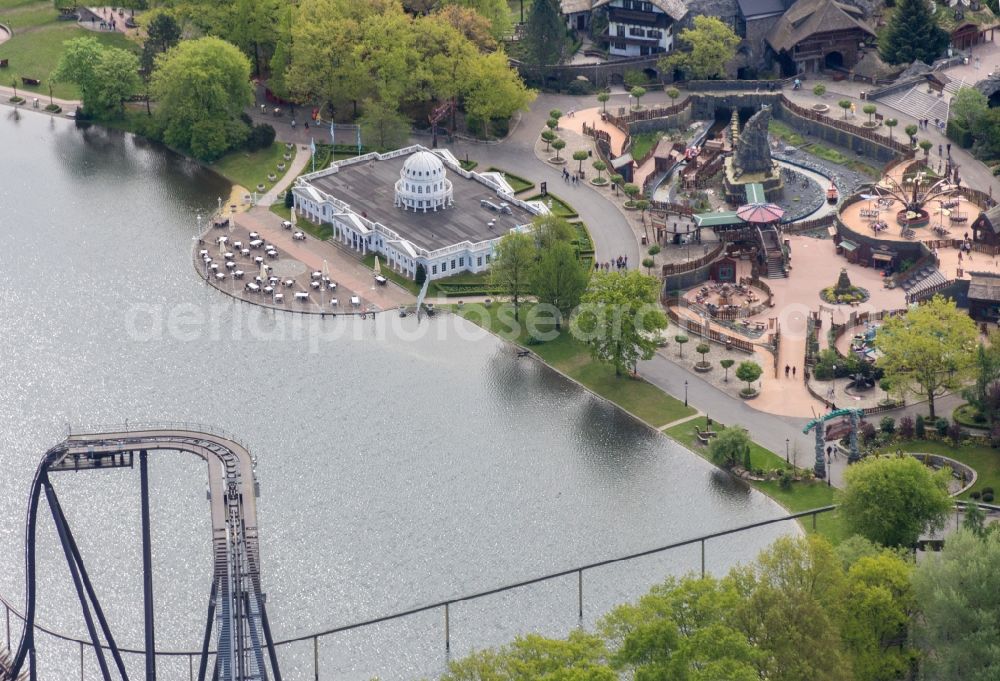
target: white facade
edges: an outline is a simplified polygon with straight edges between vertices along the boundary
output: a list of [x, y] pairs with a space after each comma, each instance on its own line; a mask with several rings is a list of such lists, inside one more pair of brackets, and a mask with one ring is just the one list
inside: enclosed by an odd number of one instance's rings
[[635, 57], [668, 52], [674, 47], [674, 22], [664, 11], [648, 0], [612, 0], [608, 7], [609, 18], [608, 37], [610, 55]]
[[[359, 163], [373, 163], [411, 153], [396, 184], [396, 206], [401, 210], [434, 211], [435, 207], [428, 205], [412, 205], [408, 201], [440, 201], [436, 209], [441, 211], [470, 210], [470, 206], [459, 207], [452, 205], [453, 184], [446, 176], [446, 170], [461, 176], [460, 182], [468, 181], [477, 182], [489, 188], [501, 202], [524, 209], [533, 216], [550, 212], [545, 205], [537, 201], [526, 202], [514, 197], [513, 190], [500, 173], [477, 173], [464, 170], [448, 150], [429, 151], [419, 144], [384, 154], [373, 153], [334, 163], [329, 169], [306, 175], [298, 179], [293, 189], [296, 215], [317, 224], [329, 224], [333, 229], [333, 239], [362, 255], [374, 252], [382, 256], [384, 265], [414, 280], [418, 265], [423, 265], [428, 279], [436, 279], [464, 272], [480, 272], [488, 269], [497, 243], [503, 234], [491, 239], [476, 242], [464, 241], [433, 250], [422, 248], [404, 237], [389, 225], [368, 219], [363, 206], [353, 206], [317, 188], [310, 181]], [[514, 226], [510, 231], [531, 228], [529, 222]], [[426, 187], [439, 186], [431, 191], [429, 200]], [[415, 191], [419, 185], [424, 191]]]

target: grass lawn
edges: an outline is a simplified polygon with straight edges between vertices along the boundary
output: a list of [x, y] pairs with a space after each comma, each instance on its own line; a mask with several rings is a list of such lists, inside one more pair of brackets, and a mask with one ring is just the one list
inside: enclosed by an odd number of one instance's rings
[[1000, 452], [988, 446], [973, 444], [964, 444], [958, 447], [953, 447], [949, 442], [922, 440], [914, 440], [898, 443], [893, 443], [886, 451], [894, 451], [898, 449], [908, 452], [938, 454], [952, 458], [968, 465], [976, 471], [978, 476], [976, 485], [970, 490], [960, 495], [958, 499], [969, 500], [971, 491], [981, 491], [985, 487], [991, 487], [995, 490], [1000, 489]]
[[632, 136], [632, 142], [631, 153], [633, 158], [637, 161], [645, 156], [654, 147], [662, 135], [657, 132], [651, 132], [649, 133], [642, 133]]
[[[409, 279], [403, 275], [394, 271], [385, 265], [384, 258], [380, 258], [381, 264], [381, 274], [391, 281], [397, 284], [414, 295], [418, 295], [421, 287], [414, 281]], [[363, 264], [369, 268], [374, 269], [376, 253], [368, 253], [362, 260]], [[432, 293], [429, 286], [428, 296]]]
[[[750, 481], [750, 484], [776, 501], [792, 513], [833, 504], [835, 490], [821, 481], [795, 482], [789, 490], [782, 489], [778, 480]], [[668, 429], [664, 432], [703, 457], [707, 458], [708, 452], [707, 447], [699, 442], [695, 434], [695, 426], [705, 430], [707, 423], [706, 417], [699, 417]], [[847, 532], [838, 513], [834, 512], [817, 515], [817, 527], [815, 531], [836, 544], [847, 536]], [[755, 469], [769, 470], [790, 468], [784, 459], [754, 442], [751, 448], [751, 463]], [[803, 518], [800, 523], [808, 533], [814, 532], [811, 518]], [[714, 421], [712, 428], [718, 431], [725, 427]]]
[[490, 167], [488, 171], [500, 173], [510, 185], [516, 194], [532, 189], [535, 185], [529, 181], [521, 177], [495, 167]]
[[772, 118], [769, 123], [769, 132], [776, 136], [788, 145], [799, 146], [805, 144], [805, 138], [800, 134], [796, 132], [791, 128], [783, 123]]
[[[80, 28], [75, 23], [52, 20], [27, 33], [15, 33], [11, 39], [0, 45], [0, 59], [9, 59], [9, 67], [1, 76], [4, 80], [4, 85], [9, 85], [11, 80], [17, 77], [19, 95], [22, 91], [48, 96], [49, 76], [56, 66], [63, 52], [63, 43], [68, 40], [86, 36], [95, 37], [104, 45], [137, 51], [138, 45], [119, 33], [105, 33], [93, 32]], [[53, 96], [65, 99], [79, 99], [79, 91], [73, 83], [53, 83]], [[20, 76], [41, 79], [41, 86], [22, 87]], [[0, 11], [0, 23], [6, 23], [7, 14]], [[37, 16], [33, 10], [29, 13], [33, 16]]]
[[271, 205], [269, 209], [273, 213], [279, 216], [284, 220], [291, 220], [291, 209], [285, 207], [283, 202], [279, 201], [279, 202]]
[[544, 197], [540, 194], [537, 194], [527, 199], [528, 201], [538, 200], [543, 202], [550, 207], [553, 214], [560, 217], [570, 219], [579, 217], [576, 211], [567, 203], [551, 193]]
[[277, 164], [283, 161], [284, 145], [279, 143], [275, 143], [266, 149], [253, 152], [249, 152], [242, 150], [232, 152], [208, 166], [235, 184], [240, 185], [250, 191], [255, 191], [258, 183], [262, 183], [269, 188], [274, 184], [267, 179], [268, 173], [274, 173], [280, 179], [286, 172], [277, 170]]
[[[682, 402], [670, 396], [644, 380], [626, 376], [616, 377], [613, 367], [593, 360], [586, 345], [575, 339], [564, 329], [555, 339], [539, 344], [528, 345], [528, 333], [525, 327], [512, 329], [497, 317], [503, 308], [513, 318], [510, 303], [495, 303], [488, 308], [481, 304], [465, 304], [457, 313], [510, 341], [531, 349], [548, 363], [593, 391], [654, 426], [660, 426], [696, 413], [694, 409], [684, 406]], [[522, 321], [527, 318], [533, 305], [528, 303], [521, 305], [519, 314]], [[538, 322], [536, 330], [540, 333], [552, 330], [551, 326]]]

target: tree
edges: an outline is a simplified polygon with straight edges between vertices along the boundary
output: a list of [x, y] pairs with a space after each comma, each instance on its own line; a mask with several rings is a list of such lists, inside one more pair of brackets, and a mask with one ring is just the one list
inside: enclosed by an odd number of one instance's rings
[[561, 160], [560, 154], [561, 150], [566, 147], [566, 142], [561, 139], [555, 139], [551, 144], [552, 148], [556, 151], [555, 159], [557, 162]]
[[996, 678], [996, 670], [1000, 668], [1000, 649], [994, 644], [1000, 636], [1000, 572], [996, 568], [1000, 559], [1000, 534], [990, 531], [981, 539], [966, 530], [949, 535], [945, 548], [939, 553], [930, 554], [915, 569], [912, 580], [915, 598], [920, 614], [915, 620], [914, 638], [922, 652], [922, 671], [927, 679], [966, 679], [970, 681], [986, 681]]
[[948, 45], [949, 39], [948, 33], [937, 25], [936, 17], [930, 12], [928, 4], [922, 0], [898, 0], [896, 7], [886, 28], [879, 34], [878, 46], [881, 57], [888, 64], [908, 64], [917, 60], [930, 64], [938, 58]]
[[925, 139], [919, 141], [918, 145], [924, 152], [926, 161], [929, 157], [929, 152], [933, 145], [931, 141]]
[[876, 113], [877, 107], [873, 104], [866, 104], [862, 107], [862, 111], [868, 116], [868, 123], [871, 124], [872, 122], [872, 116]]
[[1000, 332], [994, 330], [990, 335], [988, 345], [982, 342], [978, 343], [972, 368], [975, 382], [963, 390], [962, 395], [976, 410], [980, 414], [988, 417], [992, 420], [994, 415], [990, 403], [990, 393], [1000, 375]]
[[139, 63], [135, 55], [122, 49], [103, 46], [95, 37], [83, 37], [66, 41], [63, 53], [51, 77], [55, 81], [71, 82], [77, 85], [81, 91], [84, 109], [90, 114], [97, 117], [116, 117], [122, 115], [124, 100], [138, 91], [140, 84], [138, 74]]
[[679, 90], [675, 87], [671, 87], [666, 90], [667, 97], [671, 99], [671, 104], [673, 105], [680, 94]]
[[552, 142], [556, 140], [557, 138], [556, 134], [550, 129], [547, 129], [541, 132], [541, 138], [546, 144], [546, 152], [548, 152], [550, 148]]
[[641, 105], [640, 100], [647, 92], [645, 88], [640, 86], [636, 86], [631, 89], [630, 94], [636, 101], [635, 109], [640, 109]]
[[154, 118], [168, 145], [189, 151], [200, 160], [212, 160], [245, 141], [249, 130], [239, 117], [244, 107], [253, 101], [249, 60], [235, 46], [213, 37], [181, 42], [158, 59], [152, 82], [152, 93], [159, 103]]
[[533, 634], [516, 638], [513, 643], [497, 648], [474, 652], [465, 658], [449, 661], [447, 672], [441, 677], [441, 681], [534, 681], [617, 681], [617, 676], [607, 664], [607, 650], [600, 637], [578, 629], [571, 632], [565, 640], [549, 639]]
[[683, 345], [689, 342], [689, 338], [685, 335], [681, 334], [677, 334], [674, 339], [678, 346], [679, 353], [679, 357], [683, 358]]
[[651, 276], [651, 270], [655, 265], [655, 261], [652, 257], [647, 257], [642, 260], [642, 266], [647, 269], [647, 274]]
[[232, 15], [227, 22], [226, 30], [221, 33], [221, 37], [234, 44], [253, 60], [253, 73], [257, 76], [262, 76], [262, 65], [266, 64], [278, 40], [278, 31], [281, 25], [280, 18], [284, 11], [284, 3], [279, 0], [236, 0], [223, 4]]
[[927, 398], [931, 417], [935, 417], [935, 398], [960, 387], [974, 359], [977, 335], [976, 325], [965, 312], [957, 309], [955, 303], [936, 295], [932, 300], [910, 310], [905, 314], [887, 319], [879, 331], [874, 344], [882, 354], [875, 365], [882, 369], [885, 377], [902, 392], [909, 391]]
[[995, 157], [1000, 155], [1000, 109], [994, 107], [989, 109], [986, 113], [980, 116], [974, 125], [972, 132], [975, 140], [975, 152], [982, 157]]
[[537, 251], [533, 235], [521, 232], [508, 232], [497, 244], [492, 261], [490, 272], [492, 286], [503, 294], [511, 298], [514, 308], [514, 319], [518, 320], [519, 308], [521, 299], [527, 292], [534, 273]]
[[437, 9], [434, 13], [436, 17], [446, 22], [458, 31], [482, 52], [490, 52], [497, 48], [498, 36], [493, 35], [493, 30], [490, 19], [471, 8], [455, 4], [445, 4]]
[[591, 277], [590, 286], [582, 298], [582, 305], [574, 320], [575, 335], [587, 343], [594, 359], [614, 365], [617, 377], [636, 364], [639, 359], [650, 359], [655, 353], [660, 330], [666, 327], [666, 318], [659, 304], [659, 281], [634, 270], [626, 273], [612, 272], [595, 274]]
[[560, 8], [556, 0], [538, 0], [532, 4], [532, 8], [526, 23], [522, 40], [524, 46], [526, 59], [530, 63], [536, 65], [558, 65], [563, 59], [567, 41], [565, 25], [562, 18]]
[[564, 218], [553, 214], [547, 214], [535, 217], [532, 222], [536, 246], [541, 251], [548, 248], [556, 242], [572, 243], [576, 236], [576, 228]]
[[404, 146], [410, 133], [411, 123], [405, 116], [385, 102], [373, 100], [366, 100], [362, 115], [358, 119], [362, 134], [367, 146], [376, 148], [381, 151], [396, 149]]
[[506, 0], [442, 0], [445, 7], [449, 5], [457, 5], [472, 10], [474, 14], [486, 19], [490, 27], [492, 37], [496, 42], [509, 35], [511, 31], [510, 10]]
[[949, 108], [950, 117], [956, 120], [966, 129], [973, 130], [980, 118], [987, 113], [989, 106], [989, 101], [986, 96], [974, 87], [961, 87], [954, 95]]
[[705, 360], [705, 356], [710, 350], [710, 346], [706, 343], [702, 342], [696, 346], [695, 351], [702, 356], [699, 366], [706, 367], [711, 365]]
[[736, 371], [736, 378], [747, 383], [747, 388], [744, 393], [750, 395], [755, 392], [751, 384], [755, 381], [759, 379], [762, 373], [762, 369], [760, 365], [755, 362], [749, 360], [745, 360], [740, 363]]
[[838, 100], [838, 106], [844, 110], [844, 118], [846, 121], [847, 116], [852, 104], [850, 100], [846, 99]]
[[929, 468], [912, 456], [871, 458], [864, 460], [848, 468], [845, 473], [846, 488], [840, 495], [840, 513], [851, 532], [858, 534], [882, 545], [908, 547], [913, 546], [924, 529], [940, 529], [952, 504], [947, 491], [947, 472], [932, 473]]
[[645, 199], [642, 199], [634, 201], [634, 208], [640, 210], [641, 216], [642, 224], [645, 225], [644, 215], [646, 211], [650, 206], [650, 202]]
[[573, 160], [577, 160], [579, 163], [578, 171], [582, 174], [582, 163], [591, 155], [585, 150], [579, 150], [572, 153]]
[[556, 321], [556, 329], [560, 331], [563, 318], [568, 316], [579, 303], [588, 282], [588, 268], [580, 261], [572, 244], [567, 241], [559, 240], [551, 243], [541, 250], [541, 256], [533, 270], [531, 282], [531, 289], [540, 303], [549, 304], [557, 310]]
[[627, 183], [623, 185], [622, 190], [629, 198], [630, 207], [634, 207], [634, 200], [636, 196], [638, 196], [641, 190], [639, 186], [635, 184], [631, 183]]
[[720, 361], [720, 365], [724, 368], [725, 372], [724, 381], [728, 383], [728, 369], [733, 366], [736, 361], [730, 358], [726, 358], [721, 360]]
[[156, 9], [142, 18], [146, 31], [146, 36], [143, 46], [140, 59], [142, 70], [148, 77], [152, 72], [156, 56], [165, 52], [177, 44], [182, 36], [181, 29], [172, 13], [164, 9]]
[[909, 136], [911, 145], [915, 140], [915, 136], [918, 130], [918, 126], [914, 124], [909, 124], [904, 129], [905, 133]]
[[593, 162], [592, 166], [598, 173], [598, 182], [603, 182], [602, 172], [607, 169], [607, 165], [602, 161], [598, 159]]
[[610, 93], [604, 91], [597, 94], [597, 99], [602, 106], [602, 113], [606, 113], [606, 105], [610, 98]]
[[500, 49], [476, 60], [470, 78], [471, 82], [465, 97], [466, 112], [481, 119], [484, 126], [484, 135], [489, 135], [488, 123], [494, 119], [508, 119], [517, 111], [526, 109], [535, 97], [535, 92], [526, 88], [523, 82], [516, 72], [509, 68], [506, 54]]
[[615, 193], [617, 197], [618, 188], [624, 183], [624, 178], [622, 174], [614, 173], [609, 176], [609, 180], [613, 185], [615, 189]]
[[721, 431], [719, 435], [711, 440], [709, 447], [709, 457], [712, 462], [719, 466], [727, 468], [742, 464], [750, 453], [751, 440], [747, 431], [739, 426], [732, 426]]
[[558, 109], [551, 109], [549, 112], [549, 119], [555, 119], [556, 121], [560, 120], [563, 115], [562, 111]]
[[813, 94], [818, 97], [823, 97], [827, 90], [824, 84], [818, 84], [812, 88]]
[[986, 514], [976, 501], [969, 501], [966, 505], [962, 528], [980, 538], [984, 537], [986, 525]]
[[726, 64], [734, 58], [740, 39], [726, 23], [714, 16], [696, 15], [693, 21], [693, 28], [682, 30], [677, 38], [683, 47], [658, 61], [658, 70], [667, 72], [677, 69], [681, 70], [691, 79], [708, 79], [722, 77], [726, 72]]
[[549, 130], [554, 131], [558, 129], [559, 122], [558, 118], [551, 117], [546, 120], [546, 125]]
[[884, 119], [884, 124], [889, 130], [889, 135], [891, 141], [893, 137], [893, 130], [898, 124], [898, 120], [894, 118]]

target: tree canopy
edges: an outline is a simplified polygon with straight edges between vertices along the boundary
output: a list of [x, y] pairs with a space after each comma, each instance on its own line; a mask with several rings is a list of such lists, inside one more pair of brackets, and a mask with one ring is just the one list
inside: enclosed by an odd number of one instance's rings
[[95, 38], [87, 36], [67, 41], [63, 53], [52, 76], [52, 80], [70, 82], [77, 85], [81, 91], [84, 110], [90, 115], [98, 117], [114, 117], [123, 114], [123, 102], [138, 91], [140, 84], [138, 75], [139, 63], [138, 58], [127, 50], [104, 46]]
[[166, 144], [188, 151], [202, 160], [212, 160], [246, 140], [248, 128], [240, 119], [243, 108], [253, 101], [249, 60], [238, 48], [218, 38], [208, 37], [195, 40], [183, 41], [157, 59], [152, 81], [152, 93], [159, 104], [154, 117]]
[[682, 30], [677, 37], [682, 46], [660, 60], [658, 64], [661, 71], [680, 70], [690, 79], [709, 79], [723, 77], [726, 73], [726, 64], [734, 58], [740, 39], [728, 25], [715, 16], [696, 15], [693, 20], [693, 28]]
[[973, 361], [977, 335], [976, 325], [964, 311], [958, 310], [954, 302], [939, 295], [902, 315], [887, 319], [878, 330], [875, 343], [881, 354], [876, 365], [883, 370], [885, 378], [901, 391], [909, 391], [928, 398], [930, 416], [935, 417], [935, 398], [960, 387]]
[[878, 37], [878, 46], [881, 57], [887, 64], [909, 64], [917, 59], [929, 65], [943, 53], [949, 42], [948, 33], [938, 25], [928, 3], [924, 0], [897, 0], [894, 10], [888, 24]]
[[587, 286], [589, 273], [586, 265], [581, 262], [573, 245], [564, 239], [556, 239], [542, 250], [532, 276], [531, 288], [540, 303], [550, 305], [557, 311], [556, 320], [556, 330], [560, 329], [563, 318], [568, 317], [573, 309], [578, 305]]
[[613, 365], [618, 376], [635, 366], [639, 359], [650, 359], [656, 350], [659, 331], [667, 327], [666, 317], [658, 304], [659, 280], [636, 271], [597, 273], [592, 275], [589, 288], [583, 296], [580, 309], [574, 320], [574, 334], [588, 344], [594, 358]]
[[751, 441], [748, 433], [743, 427], [733, 426], [723, 430], [718, 436], [711, 440], [709, 447], [709, 457], [713, 463], [720, 466], [727, 467], [742, 465], [747, 461], [750, 453]]
[[566, 29], [557, 0], [534, 0], [530, 13], [526, 20], [523, 41], [526, 62], [537, 65], [550, 65], [559, 64], [563, 59], [567, 42]]
[[521, 232], [510, 232], [501, 238], [495, 249], [491, 263], [490, 276], [493, 287], [512, 301], [514, 308], [514, 316], [517, 321], [521, 299], [528, 293], [534, 271], [537, 252], [533, 235]]
[[947, 489], [948, 470], [933, 474], [929, 468], [912, 456], [868, 458], [848, 468], [845, 473], [846, 487], [840, 495], [840, 513], [851, 531], [881, 545], [908, 547], [914, 545], [923, 531], [942, 527], [945, 515], [952, 506]]

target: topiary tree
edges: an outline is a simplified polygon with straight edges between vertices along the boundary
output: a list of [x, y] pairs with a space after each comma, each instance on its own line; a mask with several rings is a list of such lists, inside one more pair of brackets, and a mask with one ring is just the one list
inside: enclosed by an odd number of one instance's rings
[[558, 121], [562, 117], [563, 113], [560, 109], [553, 109], [549, 111], [549, 118], [557, 120]]
[[672, 105], [673, 105], [680, 94], [679, 90], [675, 87], [671, 87], [666, 90], [666, 95], [670, 98]]
[[649, 255], [654, 256], [661, 252], [661, 248], [658, 244], [654, 244], [649, 247], [648, 251]]
[[679, 353], [679, 357], [683, 357], [683, 345], [689, 341], [688, 337], [684, 335], [676, 335], [674, 339], [678, 345]]
[[559, 122], [557, 118], [550, 118], [546, 121], [546, 125], [550, 130], [554, 131], [558, 129], [558, 122]]
[[655, 262], [653, 258], [647, 257], [642, 260], [642, 266], [647, 268], [647, 274], [651, 276], [651, 269], [655, 266]]
[[918, 132], [918, 126], [914, 124], [910, 124], [905, 127], [904, 130], [910, 139], [910, 143], [913, 144], [915, 140], [916, 133]]
[[646, 211], [650, 206], [650, 202], [645, 199], [639, 199], [634, 202], [634, 207], [640, 211], [642, 224], [645, 225], [644, 215]]
[[889, 130], [889, 135], [891, 141], [893, 137], [893, 130], [898, 124], [898, 120], [894, 118], [884, 119], [884, 124]]
[[747, 387], [745, 394], [750, 395], [754, 393], [751, 383], [759, 379], [762, 374], [762, 367], [754, 361], [747, 360], [741, 362], [737, 368], [736, 373], [737, 378], [747, 383]]
[[625, 183], [622, 188], [623, 191], [629, 199], [629, 205], [633, 204], [635, 198], [641, 191], [640, 187], [634, 184], [630, 183]]
[[646, 89], [640, 86], [636, 86], [631, 89], [630, 94], [635, 98], [636, 102], [635, 107], [637, 110], [641, 108], [640, 99], [647, 93]]
[[916, 418], [914, 427], [915, 431], [915, 436], [919, 439], [926, 439], [926, 428], [925, 421], [923, 415], [918, 414]]
[[838, 106], [844, 110], [844, 118], [846, 121], [848, 112], [851, 106], [851, 101], [846, 99], [838, 100]]
[[416, 268], [414, 280], [417, 285], [421, 285], [425, 282], [426, 278], [426, 270], [423, 264], [418, 263]]
[[560, 161], [561, 160], [560, 151], [566, 147], [566, 142], [563, 140], [558, 138], [551, 143], [552, 148], [556, 151], [556, 155], [555, 160]]
[[705, 356], [710, 350], [710, 346], [706, 343], [702, 342], [696, 346], [695, 351], [702, 356], [699, 366], [704, 367], [710, 366], [708, 362], [705, 360]]
[[728, 383], [728, 369], [733, 366], [736, 361], [730, 358], [726, 358], [721, 360], [720, 361], [720, 365], [724, 368], [725, 372], [724, 381]]
[[749, 435], [745, 429], [739, 426], [734, 426], [722, 430], [711, 442], [709, 446], [709, 459], [718, 466], [729, 468], [736, 465], [745, 465], [750, 455], [751, 441]]
[[290, 188], [285, 193], [284, 204], [285, 208], [292, 209], [294, 206], [294, 195]]
[[873, 115], [877, 112], [877, 107], [873, 104], [865, 104], [862, 108], [863, 112], [868, 115], [868, 123], [871, 124]]
[[610, 98], [610, 93], [606, 92], [600, 92], [597, 96], [597, 100], [601, 103], [602, 107], [602, 113], [606, 113], [606, 105]]
[[929, 152], [933, 145], [931, 141], [925, 139], [919, 141], [918, 146], [924, 151], [925, 157], [925, 162], [929, 157]]
[[583, 161], [589, 158], [589, 153], [585, 150], [579, 150], [573, 152], [572, 156], [573, 160], [577, 160], [579, 163], [578, 172], [582, 174], [582, 165]]
[[550, 150], [551, 143], [558, 138], [556, 135], [551, 129], [547, 129], [541, 132], [541, 138], [546, 144], [546, 153]]
[[603, 182], [602, 172], [607, 169], [607, 165], [601, 160], [597, 160], [592, 163], [592, 167], [598, 172], [598, 182]]
[[823, 97], [827, 90], [824, 84], [817, 84], [812, 91], [815, 96], [819, 97]]

